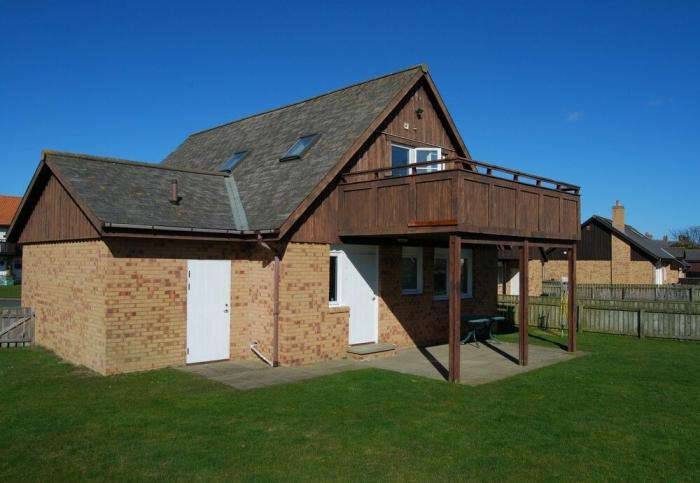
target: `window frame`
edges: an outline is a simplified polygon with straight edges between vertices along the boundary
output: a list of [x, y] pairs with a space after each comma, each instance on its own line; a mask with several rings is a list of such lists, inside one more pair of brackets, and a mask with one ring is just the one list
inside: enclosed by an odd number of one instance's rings
[[[445, 170], [445, 164], [439, 161], [443, 159], [442, 148], [438, 147], [412, 146], [391, 141], [389, 152], [392, 157], [390, 160], [392, 170], [391, 172], [391, 176], [403, 176], [419, 174], [424, 174], [437, 172]], [[410, 166], [417, 163], [417, 155], [419, 151], [437, 151], [437, 159], [435, 162], [436, 169], [426, 170], [432, 166], [428, 165], [420, 167]], [[402, 149], [408, 150], [408, 156], [409, 160], [407, 165], [393, 165], [393, 155], [392, 151], [394, 147]], [[394, 174], [395, 171], [405, 171], [405, 174]]]
[[[460, 299], [469, 299], [474, 297], [473, 292], [473, 249], [469, 248], [462, 248], [460, 260], [466, 261], [468, 270], [467, 275], [467, 291], [462, 291], [461, 282], [460, 284]], [[449, 299], [449, 254], [447, 248], [438, 247], [434, 248], [433, 261], [433, 278], [435, 275], [435, 260], [439, 258], [446, 260], [447, 269], [445, 275], [446, 279], [445, 284], [448, 293], [444, 294], [436, 294], [433, 281], [433, 300], [439, 301]], [[460, 273], [460, 281], [461, 279], [461, 271]]]
[[[320, 137], [320, 133], [315, 133], [313, 134], [309, 134], [303, 135], [298, 137], [291, 146], [287, 149], [285, 153], [280, 159], [281, 162], [300, 159], [307, 154], [310, 149], [316, 144]], [[288, 154], [301, 140], [306, 138], [311, 138], [311, 141], [304, 148], [300, 153], [296, 154]]]
[[[330, 298], [330, 286], [329, 289], [329, 307], [338, 307], [342, 306], [342, 292], [341, 288], [342, 284], [342, 251], [338, 250], [331, 250], [329, 257], [329, 273], [330, 271], [330, 259], [335, 257], [336, 263], [336, 277], [335, 281], [336, 287], [336, 300], [331, 302]], [[330, 281], [330, 273], [329, 275], [329, 283]]]
[[[423, 266], [424, 251], [422, 246], [402, 246], [401, 255], [401, 262], [399, 266], [400, 273], [399, 274], [399, 278], [401, 289], [401, 295], [418, 295], [423, 293]], [[416, 258], [416, 287], [414, 288], [404, 289], [402, 284], [403, 280], [403, 258]], [[409, 255], [405, 256], [408, 251]]]

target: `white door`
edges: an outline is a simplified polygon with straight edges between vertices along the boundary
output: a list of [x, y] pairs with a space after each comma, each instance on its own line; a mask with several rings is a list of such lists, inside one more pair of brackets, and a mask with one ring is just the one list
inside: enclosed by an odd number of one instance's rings
[[187, 350], [186, 363], [194, 363], [230, 359], [230, 304], [231, 260], [189, 260], [188, 265], [187, 290]]
[[377, 342], [378, 336], [378, 252], [376, 246], [353, 245], [343, 245], [335, 248], [341, 253], [340, 283], [341, 293], [341, 304], [350, 307], [349, 330], [349, 344], [356, 344]]
[[519, 270], [511, 267], [510, 272], [510, 288], [509, 295], [519, 295]]

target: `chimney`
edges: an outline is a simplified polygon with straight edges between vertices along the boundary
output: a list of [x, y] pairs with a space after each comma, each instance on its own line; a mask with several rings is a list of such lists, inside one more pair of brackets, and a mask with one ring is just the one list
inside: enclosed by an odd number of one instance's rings
[[624, 230], [625, 226], [624, 207], [625, 206], [621, 205], [619, 200], [617, 200], [615, 206], [612, 207], [612, 222], [613, 226], [621, 230]]
[[179, 204], [180, 199], [181, 199], [178, 192], [178, 180], [174, 178], [171, 181], [171, 195], [170, 202], [173, 204]]

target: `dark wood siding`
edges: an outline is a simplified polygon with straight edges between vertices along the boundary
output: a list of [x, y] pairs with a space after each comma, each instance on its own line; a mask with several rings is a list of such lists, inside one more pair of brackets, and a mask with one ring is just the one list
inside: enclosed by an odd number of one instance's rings
[[[523, 185], [513, 181], [476, 173], [470, 170], [448, 166], [447, 170], [410, 176], [377, 178], [373, 180], [347, 183], [340, 186], [338, 223], [340, 236], [388, 236], [460, 231], [466, 233], [572, 241], [579, 239], [578, 196], [566, 192], [528, 185]], [[573, 204], [573, 209], [564, 207], [565, 202]], [[574, 220], [563, 220], [563, 216], [572, 216]]]
[[[581, 239], [577, 245], [577, 260], [611, 260], [612, 254], [611, 232], [598, 223], [593, 221], [581, 229]], [[566, 260], [568, 255], [564, 255], [563, 250], [555, 250], [547, 254], [548, 260]]]
[[[343, 172], [354, 172], [391, 166], [390, 147], [392, 142], [414, 147], [440, 147], [444, 156], [452, 157], [458, 154], [457, 143], [452, 137], [446, 120], [440, 111], [436, 100], [423, 83], [419, 83], [406, 97], [353, 158]], [[324, 193], [301, 219], [293, 230], [290, 240], [298, 242], [338, 243], [338, 193], [336, 180]], [[390, 186], [378, 193], [378, 202], [386, 203], [394, 210], [408, 214], [404, 196], [400, 193], [402, 183], [398, 181], [396, 189]], [[421, 196], [430, 196], [433, 192], [438, 196], [447, 196], [447, 191], [439, 185], [431, 186], [422, 186]], [[357, 206], [358, 214], [363, 210], [370, 210], [372, 206]], [[420, 118], [416, 112], [418, 108], [422, 110]], [[407, 122], [408, 130], [404, 127]]]
[[57, 179], [52, 174], [47, 180], [41, 192], [18, 237], [19, 243], [30, 243], [56, 241], [81, 240], [99, 238], [99, 234], [89, 220]]

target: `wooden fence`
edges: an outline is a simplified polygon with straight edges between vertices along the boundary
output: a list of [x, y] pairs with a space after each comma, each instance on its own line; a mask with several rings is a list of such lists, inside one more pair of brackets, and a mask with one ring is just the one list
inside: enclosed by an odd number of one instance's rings
[[[700, 302], [700, 286], [686, 285], [620, 284], [577, 284], [577, 296], [578, 300], [586, 299], [619, 300], [675, 301]], [[562, 283], [555, 281], [545, 281], [542, 285], [543, 296], [561, 297], [563, 289]]]
[[[668, 301], [616, 300], [579, 300], [577, 307], [577, 326], [579, 331], [638, 336], [692, 340], [700, 340], [700, 302]], [[566, 299], [561, 297], [530, 297], [528, 325], [547, 330], [566, 331]], [[499, 311], [510, 321], [517, 322], [518, 296], [498, 295]]]
[[34, 319], [33, 314], [30, 308], [14, 307], [10, 308], [0, 308], [0, 348], [15, 347], [22, 347], [31, 345], [34, 337]]

